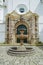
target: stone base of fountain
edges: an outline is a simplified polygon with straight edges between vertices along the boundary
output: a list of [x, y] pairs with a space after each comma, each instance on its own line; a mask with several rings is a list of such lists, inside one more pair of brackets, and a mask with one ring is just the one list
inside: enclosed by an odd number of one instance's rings
[[26, 49], [24, 45], [17, 47], [17, 50], [20, 51], [26, 51]]
[[31, 47], [19, 46], [17, 47], [11, 47], [7, 52], [8, 55], [14, 55], [12, 56], [17, 55], [23, 55], [28, 54], [34, 51], [35, 50]]

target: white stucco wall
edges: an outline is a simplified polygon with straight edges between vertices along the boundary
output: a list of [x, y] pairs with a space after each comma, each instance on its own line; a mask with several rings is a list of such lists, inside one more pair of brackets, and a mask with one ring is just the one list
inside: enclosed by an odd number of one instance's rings
[[[8, 6], [7, 4], [8, 10], [8, 12], [10, 12], [14, 10], [16, 9], [14, 8], [16, 8], [18, 4], [25, 4], [27, 7], [29, 11], [29, 0], [24, 0], [26, 1], [22, 0], [15, 0], [17, 1], [13, 0], [8, 0]], [[33, 10], [33, 13], [36, 8], [40, 0], [36, 0], [34, 1], [35, 0], [30, 0], [30, 8], [32, 12]]]

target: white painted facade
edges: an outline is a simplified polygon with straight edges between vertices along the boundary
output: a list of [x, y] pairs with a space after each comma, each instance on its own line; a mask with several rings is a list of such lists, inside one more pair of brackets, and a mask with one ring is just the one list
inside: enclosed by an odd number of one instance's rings
[[[37, 13], [39, 15], [39, 20], [38, 20], [38, 23], [39, 23], [39, 40], [43, 42], [43, 3], [40, 2], [40, 0], [30, 0], [30, 2], [29, 2], [29, 0], [26, 0], [24, 1], [24, 0], [5, 0], [5, 3], [4, 4], [5, 6], [8, 6], [6, 8], [5, 7], [0, 7], [0, 23], [3, 23], [6, 20], [3, 18], [4, 17], [6, 16], [7, 13], [9, 13], [16, 9], [16, 8], [19, 4], [25, 4], [27, 7], [29, 12], [29, 8], [32, 12]], [[4, 42], [5, 41], [5, 33], [4, 32], [5, 32], [5, 26], [0, 24], [0, 31], [3, 31], [3, 33], [0, 33], [0, 42]], [[0, 5], [3, 5], [3, 3], [2, 0], [0, 0]], [[3, 20], [4, 19], [4, 21]], [[29, 3], [30, 3], [30, 4]]]

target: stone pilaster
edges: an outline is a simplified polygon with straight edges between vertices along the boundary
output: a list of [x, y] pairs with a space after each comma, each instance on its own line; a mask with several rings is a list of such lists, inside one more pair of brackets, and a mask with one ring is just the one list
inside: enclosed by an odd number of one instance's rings
[[7, 17], [6, 20], [6, 43], [9, 44], [9, 17]]

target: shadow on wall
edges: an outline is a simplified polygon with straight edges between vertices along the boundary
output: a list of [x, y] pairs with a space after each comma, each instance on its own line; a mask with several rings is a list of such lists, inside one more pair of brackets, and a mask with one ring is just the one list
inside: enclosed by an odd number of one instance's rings
[[39, 3], [35, 10], [35, 12], [39, 14], [41, 16], [43, 16], [43, 3]]
[[43, 42], [43, 28], [39, 35], [39, 39], [42, 43]]

